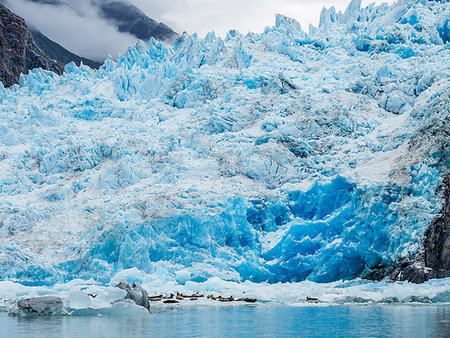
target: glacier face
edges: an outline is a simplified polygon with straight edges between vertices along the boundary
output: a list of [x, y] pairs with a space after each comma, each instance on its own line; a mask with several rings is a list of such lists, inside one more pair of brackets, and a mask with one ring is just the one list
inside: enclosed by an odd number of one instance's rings
[[296, 21], [277, 15], [276, 25], [259, 34], [230, 32], [224, 40], [211, 33], [204, 40], [184, 34], [172, 48], [155, 41], [133, 47], [117, 60], [108, 59], [98, 72], [84, 66], [67, 65], [62, 77], [39, 69], [20, 79], [20, 86], [0, 90], [0, 278], [42, 284], [81, 278], [108, 282], [118, 271], [133, 268], [183, 284], [218, 277], [225, 280], [261, 282], [332, 281], [359, 277], [376, 267], [389, 265], [399, 259], [413, 257], [420, 249], [425, 230], [441, 208], [438, 186], [450, 166], [449, 117], [450, 95], [449, 2], [399, 0], [396, 4], [360, 8], [360, 1], [353, 1], [343, 15], [332, 9], [322, 11], [320, 27], [305, 33]]

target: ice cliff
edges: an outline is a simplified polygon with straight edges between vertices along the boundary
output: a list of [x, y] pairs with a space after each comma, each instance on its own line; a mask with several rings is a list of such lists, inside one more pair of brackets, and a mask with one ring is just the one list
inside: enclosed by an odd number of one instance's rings
[[117, 60], [108, 59], [98, 71], [69, 64], [62, 76], [38, 69], [20, 78], [20, 84], [0, 91], [0, 278], [28, 283], [47, 284], [81, 278], [107, 282], [119, 271], [135, 267], [164, 281], [202, 282], [213, 276], [230, 281], [279, 282], [307, 280], [325, 282], [365, 276], [378, 267], [413, 258], [421, 252], [425, 232], [442, 207], [443, 197], [439, 186], [450, 167], [450, 95], [449, 2], [401, 0], [393, 5], [361, 7], [360, 2], [353, 0], [344, 14], [331, 9], [322, 11], [320, 25], [306, 33], [295, 20], [277, 15], [276, 25], [259, 34], [230, 31], [224, 40], [211, 33], [204, 39], [183, 35], [172, 48], [154, 40], [131, 48]]

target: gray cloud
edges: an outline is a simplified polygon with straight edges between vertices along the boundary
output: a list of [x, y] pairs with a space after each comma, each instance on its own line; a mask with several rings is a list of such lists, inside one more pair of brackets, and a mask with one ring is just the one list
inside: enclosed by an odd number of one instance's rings
[[127, 34], [118, 32], [116, 28], [109, 24], [98, 16], [97, 11], [92, 7], [88, 1], [76, 1], [77, 11], [67, 6], [60, 6], [56, 7], [47, 5], [34, 4], [23, 0], [10, 0], [7, 4], [10, 9], [21, 16], [24, 17], [28, 25], [35, 27], [48, 37], [74, 53], [98, 61], [102, 61], [110, 54], [114, 56], [124, 51], [131, 45], [135, 44], [137, 40], [134, 36]]

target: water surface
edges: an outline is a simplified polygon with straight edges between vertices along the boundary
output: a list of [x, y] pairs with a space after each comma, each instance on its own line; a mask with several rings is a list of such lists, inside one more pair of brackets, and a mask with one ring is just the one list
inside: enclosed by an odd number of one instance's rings
[[0, 313], [0, 337], [169, 337], [281, 337], [285, 336], [318, 337], [450, 337], [450, 305], [382, 305], [364, 306], [308, 306], [300, 307], [266, 306], [242, 307], [198, 307], [169, 310], [139, 318], [127, 317], [43, 317], [25, 318], [9, 317], [4, 313]]

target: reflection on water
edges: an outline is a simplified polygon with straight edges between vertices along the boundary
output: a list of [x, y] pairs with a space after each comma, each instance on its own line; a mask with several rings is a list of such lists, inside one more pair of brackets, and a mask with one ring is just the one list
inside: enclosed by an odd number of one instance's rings
[[246, 337], [259, 336], [272, 337], [276, 336], [339, 337], [355, 336], [360, 337], [396, 337], [450, 337], [450, 305], [429, 306], [395, 305], [393, 306], [348, 306], [302, 307], [263, 306], [249, 307], [213, 307], [185, 308], [175, 312], [162, 312], [139, 318], [127, 317], [45, 317], [23, 318], [9, 317], [4, 313], [0, 313], [0, 337], [43, 337], [47, 338], [58, 337], [171, 337], [177, 336], [190, 337], [228, 337], [239, 336]]

